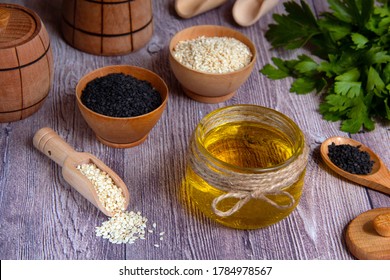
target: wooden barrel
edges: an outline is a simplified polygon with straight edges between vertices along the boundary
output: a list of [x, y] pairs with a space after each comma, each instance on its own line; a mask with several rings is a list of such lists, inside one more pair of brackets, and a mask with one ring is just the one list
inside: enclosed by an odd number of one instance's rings
[[47, 32], [41, 20], [36, 13], [20, 5], [6, 4], [0, 4], [0, 122], [9, 122], [23, 119], [33, 114], [41, 107], [49, 93], [51, 87], [53, 76], [53, 60], [49, 37]]
[[63, 1], [62, 18], [62, 33], [66, 42], [72, 46], [82, 51], [97, 55], [121, 55], [136, 51], [146, 45], [153, 35], [153, 21], [152, 4], [151, 0], [68, 0]]

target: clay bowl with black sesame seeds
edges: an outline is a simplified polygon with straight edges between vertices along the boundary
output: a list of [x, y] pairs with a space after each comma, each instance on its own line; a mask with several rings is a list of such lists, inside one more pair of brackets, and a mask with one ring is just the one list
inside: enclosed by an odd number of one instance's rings
[[252, 72], [256, 59], [256, 50], [254, 45], [251, 40], [241, 33], [233, 29], [216, 25], [198, 25], [180, 31], [173, 36], [169, 45], [169, 58], [171, 69], [186, 95], [194, 100], [205, 103], [219, 103], [227, 100], [233, 97], [241, 85], [246, 82]]
[[[370, 148], [355, 140], [348, 138], [336, 136], [337, 137], [331, 137], [327, 139], [321, 144], [320, 151], [321, 156], [325, 163], [334, 171], [343, 177], [347, 179], [356, 183], [381, 192], [388, 194], [390, 194], [390, 172], [383, 162]], [[373, 161], [372, 170], [367, 174], [354, 174], [347, 171], [333, 163], [329, 155], [329, 149], [333, 142], [333, 145], [346, 145], [359, 148], [357, 149], [368, 154], [371, 161]]]
[[76, 87], [76, 101], [81, 114], [100, 142], [108, 146], [116, 148], [128, 148], [136, 146], [144, 142], [153, 128], [157, 123], [161, 117], [166, 107], [168, 99], [168, 87], [162, 78], [155, 73], [147, 69], [135, 66], [127, 65], [114, 65], [97, 69], [87, 74], [80, 79]]

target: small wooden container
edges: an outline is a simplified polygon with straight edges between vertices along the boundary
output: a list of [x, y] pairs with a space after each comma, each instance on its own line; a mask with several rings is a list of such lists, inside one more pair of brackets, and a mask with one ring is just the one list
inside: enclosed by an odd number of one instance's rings
[[136, 51], [146, 45], [153, 35], [153, 21], [152, 4], [151, 0], [108, 0], [100, 1], [78, 0], [67, 0], [63, 2], [62, 31], [65, 41], [72, 46], [82, 51], [97, 55], [120, 55]]
[[23, 119], [33, 114], [41, 107], [49, 92], [51, 87], [53, 76], [53, 60], [49, 37], [47, 32], [41, 20], [37, 14], [26, 8], [18, 5], [8, 4], [0, 4], [0, 122], [9, 122]]

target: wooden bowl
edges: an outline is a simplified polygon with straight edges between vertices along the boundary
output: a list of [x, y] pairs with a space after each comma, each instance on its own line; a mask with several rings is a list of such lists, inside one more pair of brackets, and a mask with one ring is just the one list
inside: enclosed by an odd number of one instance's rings
[[[256, 59], [256, 50], [252, 41], [238, 31], [225, 27], [213, 25], [198, 25], [183, 30], [179, 32], [171, 39], [169, 47], [170, 54], [169, 59], [172, 71], [182, 86], [186, 95], [197, 101], [207, 103], [217, 103], [225, 101], [233, 97], [236, 91], [249, 77], [253, 69]], [[181, 41], [195, 39], [201, 36], [210, 37], [228, 37], [237, 39], [248, 46], [253, 55], [250, 63], [246, 66], [236, 71], [222, 74], [207, 73], [194, 70], [180, 63], [174, 58], [173, 51], [176, 45]]]
[[52, 50], [50, 46], [50, 39], [44, 24], [35, 12], [22, 6], [13, 4], [0, 4], [0, 123], [16, 121], [29, 117], [40, 109], [49, 93], [52, 85], [53, 77], [53, 61]]
[[[95, 133], [99, 141], [108, 146], [118, 148], [129, 148], [140, 144], [145, 141], [149, 133], [159, 120], [166, 106], [168, 98], [168, 87], [161, 77], [149, 70], [135, 66], [125, 65], [115, 65], [97, 69], [89, 73], [80, 79], [76, 87], [76, 96], [77, 104], [82, 115], [86, 122]], [[89, 82], [96, 78], [105, 76], [114, 73], [121, 73], [132, 76], [140, 80], [144, 80], [150, 82], [153, 87], [160, 93], [162, 100], [162, 104], [154, 110], [146, 114], [133, 117], [112, 117], [100, 114], [93, 111], [88, 108], [82, 103], [80, 98], [83, 90]]]

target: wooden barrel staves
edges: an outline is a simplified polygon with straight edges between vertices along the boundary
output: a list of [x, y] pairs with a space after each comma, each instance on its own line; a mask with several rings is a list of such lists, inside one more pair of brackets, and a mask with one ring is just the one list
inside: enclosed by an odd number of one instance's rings
[[152, 4], [151, 0], [68, 0], [63, 2], [62, 31], [65, 41], [72, 46], [82, 51], [97, 55], [121, 55], [136, 51], [146, 45], [153, 35], [153, 21]]
[[53, 78], [53, 60], [49, 37], [47, 32], [41, 20], [37, 14], [23, 6], [10, 4], [0, 4], [0, 122], [9, 122], [23, 119], [33, 114], [41, 107], [49, 93]]

